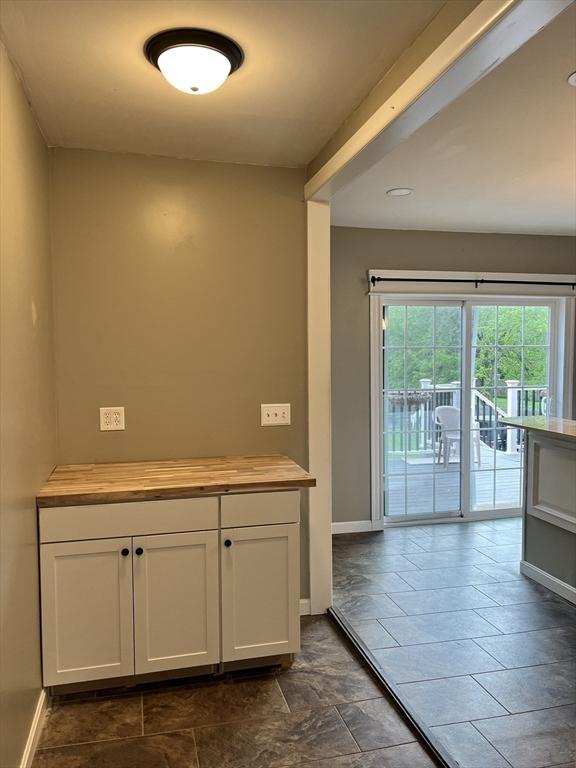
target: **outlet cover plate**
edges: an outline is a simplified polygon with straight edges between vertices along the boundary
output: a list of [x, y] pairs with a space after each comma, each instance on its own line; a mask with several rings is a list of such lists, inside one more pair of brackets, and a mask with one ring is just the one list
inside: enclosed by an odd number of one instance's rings
[[261, 426], [272, 426], [291, 425], [291, 406], [288, 402], [281, 404], [261, 404]]
[[124, 407], [100, 407], [100, 431], [117, 431], [125, 429], [125, 411]]

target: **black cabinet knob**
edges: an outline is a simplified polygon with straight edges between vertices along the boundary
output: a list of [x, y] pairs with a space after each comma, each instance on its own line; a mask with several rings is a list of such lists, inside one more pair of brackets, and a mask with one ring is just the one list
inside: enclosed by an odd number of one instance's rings
[[137, 547], [135, 551], [135, 552], [137, 556], [141, 556], [142, 555], [144, 551], [142, 547]]
[[130, 551], [128, 548], [123, 548], [121, 551], [121, 555], [124, 557], [126, 557], [129, 555]]
[[225, 547], [229, 548], [230, 547], [232, 546], [232, 541], [230, 539], [226, 539], [224, 542]]

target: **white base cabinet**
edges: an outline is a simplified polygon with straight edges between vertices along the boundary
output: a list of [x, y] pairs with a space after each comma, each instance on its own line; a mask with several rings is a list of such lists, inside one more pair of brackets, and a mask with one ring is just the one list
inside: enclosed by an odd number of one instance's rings
[[281, 655], [299, 650], [299, 546], [298, 523], [227, 529], [221, 530], [222, 553], [222, 661], [232, 661], [271, 655]]
[[[172, 508], [179, 529], [186, 510], [182, 502], [139, 502], [132, 512], [126, 502], [118, 505], [123, 521], [122, 530], [132, 529], [133, 536], [106, 537], [120, 526], [113, 519], [113, 510], [106, 510], [101, 529], [90, 507], [74, 521], [74, 535], [82, 536], [83, 531], [101, 538], [54, 541], [44, 539], [58, 535], [66, 539], [70, 508], [41, 508], [40, 548], [44, 685], [51, 686], [213, 665], [223, 662], [288, 654], [299, 650], [299, 491], [225, 496], [221, 515], [219, 500], [212, 498], [214, 530], [166, 531]], [[159, 522], [146, 507], [148, 503], [164, 514]], [[224, 527], [225, 521], [234, 521], [234, 527]], [[189, 525], [192, 530], [195, 519], [191, 514]]]
[[133, 541], [134, 629], [135, 674], [193, 667], [218, 663], [220, 655], [218, 595], [218, 531], [201, 532], [135, 537]]
[[134, 674], [131, 538], [116, 538], [112, 539], [54, 543], [41, 545], [42, 636], [44, 685], [54, 685], [125, 676]]
[[213, 664], [220, 659], [218, 595], [219, 588], [218, 543], [217, 530], [130, 538], [45, 544], [41, 547], [42, 612], [44, 685], [55, 685]]

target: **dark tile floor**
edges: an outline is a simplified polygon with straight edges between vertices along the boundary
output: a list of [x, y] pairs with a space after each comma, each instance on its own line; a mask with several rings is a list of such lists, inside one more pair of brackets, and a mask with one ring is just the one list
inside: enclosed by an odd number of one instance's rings
[[256, 676], [240, 674], [222, 680], [168, 685], [130, 693], [103, 693], [57, 699], [52, 704], [32, 768], [280, 768], [288, 765], [303, 768], [436, 768], [398, 712], [353, 655], [326, 617], [303, 619], [302, 650], [289, 670], [270, 670]]
[[[334, 537], [334, 605], [340, 609], [375, 656], [385, 674], [421, 719], [440, 739], [463, 768], [561, 768], [576, 765], [576, 609], [519, 573], [521, 522], [519, 518], [495, 521], [422, 525], [388, 529], [382, 533], [341, 535]], [[363, 721], [378, 722], [378, 707], [367, 701], [361, 708]]]

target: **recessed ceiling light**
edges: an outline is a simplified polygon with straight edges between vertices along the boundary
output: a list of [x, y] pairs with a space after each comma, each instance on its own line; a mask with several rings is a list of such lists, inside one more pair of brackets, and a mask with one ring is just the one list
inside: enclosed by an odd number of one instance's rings
[[569, 76], [567, 80], [570, 86], [576, 87], [576, 71]]
[[244, 58], [243, 50], [231, 39], [223, 35], [208, 30], [192, 28], [178, 28], [164, 31], [153, 36], [145, 43], [144, 52], [148, 61], [158, 68], [169, 83], [182, 92], [193, 95], [201, 95], [215, 90], [223, 84], [229, 75], [240, 67]]
[[387, 196], [396, 197], [408, 196], [412, 194], [414, 190], [410, 188], [393, 188], [386, 191]]

